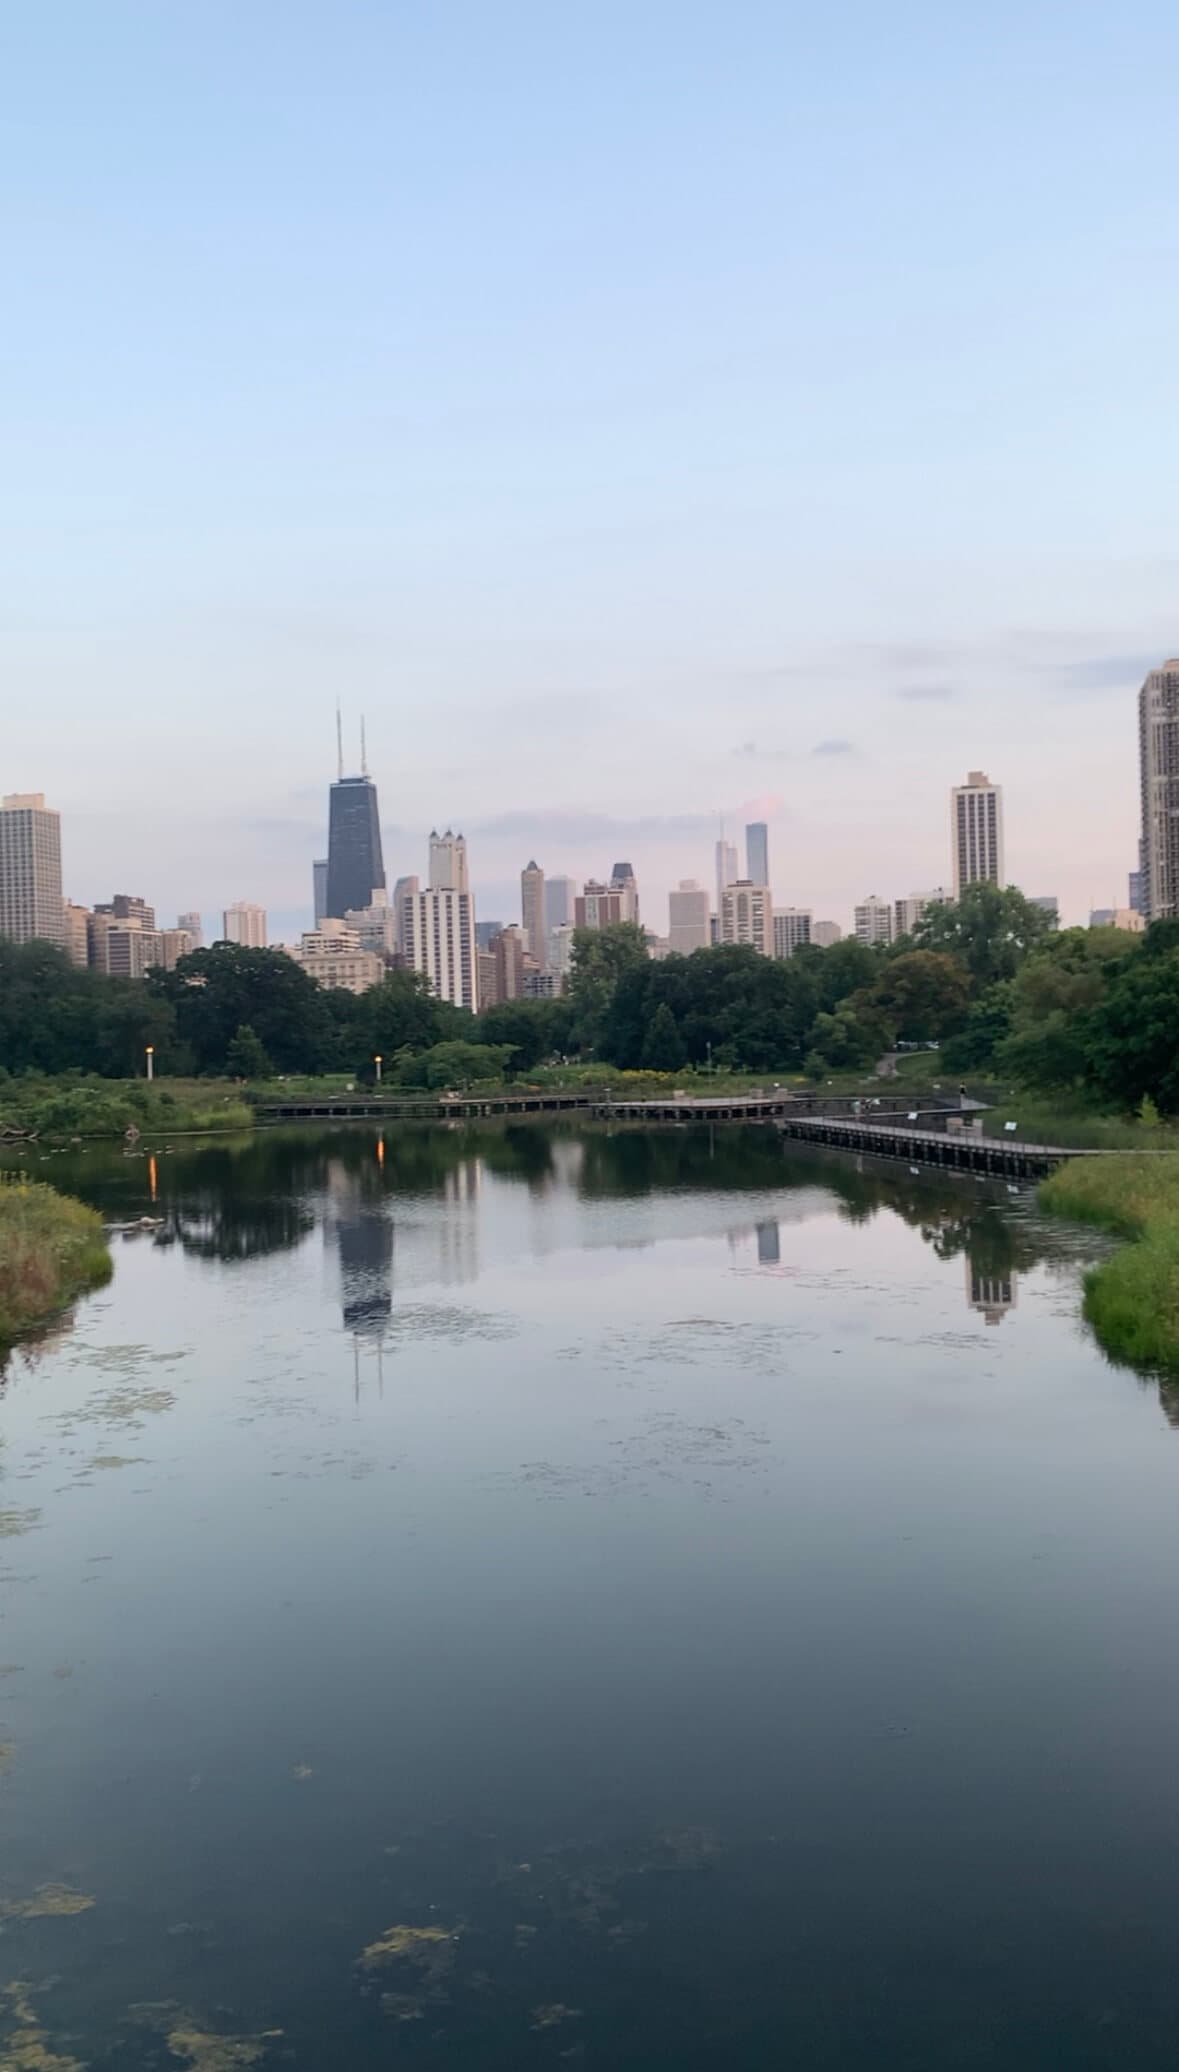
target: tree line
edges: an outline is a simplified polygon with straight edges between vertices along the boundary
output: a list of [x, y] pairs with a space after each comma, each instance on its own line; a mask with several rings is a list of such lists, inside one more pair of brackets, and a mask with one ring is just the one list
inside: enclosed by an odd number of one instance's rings
[[362, 996], [322, 988], [281, 952], [221, 944], [133, 982], [77, 968], [51, 945], [0, 943], [0, 1070], [52, 1074], [78, 1069], [114, 1078], [141, 1074], [149, 1045], [160, 1074], [241, 1076], [336, 1072], [371, 1078], [380, 1054], [386, 1080], [434, 1088], [533, 1072], [549, 1061], [575, 1059], [621, 1070], [831, 1074], [862, 1069], [895, 1044], [938, 1044], [947, 1074], [998, 1076], [1043, 1093], [1074, 1091], [1125, 1110], [1149, 1097], [1163, 1114], [1179, 1114], [1179, 922], [1160, 922], [1140, 937], [1109, 929], [1049, 931], [1045, 916], [1016, 890], [979, 884], [955, 905], [930, 907], [914, 936], [882, 949], [847, 940], [829, 948], [803, 947], [789, 960], [767, 959], [746, 946], [725, 946], [652, 962], [640, 930], [628, 925], [577, 933], [568, 997], [503, 1003], [475, 1016], [432, 997], [422, 975], [396, 969]]

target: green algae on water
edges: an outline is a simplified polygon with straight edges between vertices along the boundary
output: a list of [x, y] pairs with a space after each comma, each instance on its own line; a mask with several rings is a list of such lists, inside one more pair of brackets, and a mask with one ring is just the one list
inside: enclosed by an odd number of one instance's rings
[[94, 1897], [57, 1883], [45, 1883], [26, 1899], [0, 1903], [0, 1920], [55, 1918], [76, 1916], [92, 1909], [96, 1904]]

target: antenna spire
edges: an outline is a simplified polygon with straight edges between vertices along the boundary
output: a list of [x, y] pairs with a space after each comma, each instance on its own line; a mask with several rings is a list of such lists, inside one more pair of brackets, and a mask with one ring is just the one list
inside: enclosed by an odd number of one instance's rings
[[344, 773], [342, 739], [342, 723], [340, 701], [337, 697], [336, 706], [336, 721], [338, 764], [338, 779], [342, 781]]
[[368, 776], [366, 744], [366, 724], [364, 715], [362, 714], [360, 724], [361, 770], [362, 775]]

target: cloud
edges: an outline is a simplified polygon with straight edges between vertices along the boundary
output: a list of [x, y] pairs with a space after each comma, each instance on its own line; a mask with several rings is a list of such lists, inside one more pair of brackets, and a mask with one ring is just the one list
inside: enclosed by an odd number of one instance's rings
[[825, 757], [854, 755], [856, 751], [853, 743], [845, 739], [835, 738], [822, 740], [811, 751], [812, 755]]
[[907, 702], [948, 702], [956, 696], [955, 689], [950, 683], [913, 683], [899, 686], [894, 693], [900, 699]]
[[605, 842], [693, 838], [715, 832], [718, 817], [714, 811], [664, 815], [614, 816], [588, 809], [514, 809], [467, 826], [468, 837], [532, 841]]

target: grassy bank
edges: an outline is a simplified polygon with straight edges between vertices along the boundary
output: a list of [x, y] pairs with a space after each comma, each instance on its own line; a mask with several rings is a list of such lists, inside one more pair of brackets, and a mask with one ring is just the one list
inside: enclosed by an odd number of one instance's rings
[[1039, 1202], [1048, 1211], [1111, 1230], [1129, 1241], [1110, 1258], [1089, 1272], [1085, 1284], [1085, 1312], [1104, 1350], [1112, 1357], [1134, 1365], [1179, 1372], [1179, 1155], [1129, 1155], [1097, 1160], [1075, 1160], [1058, 1170], [1039, 1190]]
[[0, 1351], [35, 1325], [45, 1322], [81, 1293], [103, 1284], [110, 1277], [111, 1265], [101, 1219], [93, 1209], [44, 1185], [0, 1176]]
[[133, 1126], [146, 1136], [252, 1127], [253, 1113], [236, 1082], [211, 1080], [111, 1080], [71, 1073], [56, 1078], [25, 1076], [0, 1082], [0, 1129], [27, 1132], [51, 1139], [82, 1137], [119, 1137]]

